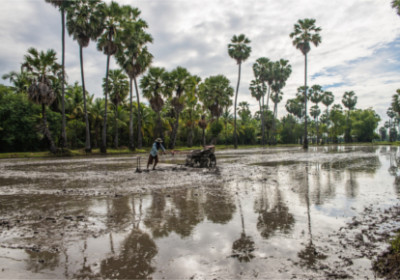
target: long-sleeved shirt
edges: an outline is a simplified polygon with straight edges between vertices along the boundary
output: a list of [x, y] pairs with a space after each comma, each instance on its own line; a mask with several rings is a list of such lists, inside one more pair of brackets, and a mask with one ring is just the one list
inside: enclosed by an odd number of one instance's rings
[[[158, 151], [157, 147], [157, 143], [155, 142], [154, 142], [151, 150], [150, 153], [153, 157], [157, 156]], [[161, 143], [160, 142], [160, 147], [165, 153], [165, 149]]]

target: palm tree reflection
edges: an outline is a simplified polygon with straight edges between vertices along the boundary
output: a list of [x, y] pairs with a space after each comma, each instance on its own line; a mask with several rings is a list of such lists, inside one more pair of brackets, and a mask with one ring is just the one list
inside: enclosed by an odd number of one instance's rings
[[305, 197], [307, 208], [308, 227], [309, 237], [309, 241], [305, 246], [305, 248], [298, 253], [298, 257], [301, 259], [300, 264], [303, 266], [312, 267], [316, 264], [317, 260], [326, 258], [326, 256], [318, 252], [314, 244], [313, 245], [312, 230], [311, 220], [310, 205], [310, 201], [308, 171], [308, 165], [306, 165], [305, 170], [305, 178], [304, 183], [306, 188], [304, 194], [305, 192]]
[[295, 222], [293, 215], [289, 212], [289, 208], [285, 204], [282, 198], [281, 191], [275, 186], [275, 205], [273, 205], [274, 202], [268, 200], [268, 195], [265, 184], [262, 186], [262, 192], [260, 197], [256, 203], [255, 211], [259, 214], [257, 224], [257, 228], [263, 238], [267, 239], [273, 236], [276, 231], [279, 231], [285, 234], [289, 234], [291, 232]]
[[255, 249], [253, 238], [250, 236], [246, 235], [245, 231], [244, 218], [241, 203], [239, 196], [238, 197], [238, 202], [240, 213], [241, 218], [242, 230], [240, 238], [233, 242], [232, 249], [232, 254], [231, 256], [236, 258], [241, 262], [247, 262], [251, 261], [254, 257], [253, 253], [252, 253]]
[[[153, 239], [149, 235], [140, 229], [140, 224], [142, 217], [142, 198], [140, 197], [139, 213], [137, 221], [133, 221], [133, 227], [127, 238], [123, 241], [119, 255], [115, 255], [102, 261], [100, 271], [102, 278], [136, 279], [146, 279], [156, 270], [152, 263], [153, 258], [157, 255], [158, 251], [157, 247]], [[132, 208], [134, 216], [135, 218], [135, 206], [133, 203]]]

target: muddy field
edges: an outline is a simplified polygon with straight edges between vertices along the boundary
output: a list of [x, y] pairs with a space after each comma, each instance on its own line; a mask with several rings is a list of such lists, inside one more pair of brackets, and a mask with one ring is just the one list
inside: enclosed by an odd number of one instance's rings
[[[209, 169], [189, 168], [182, 166], [186, 155], [162, 156], [158, 171], [136, 173], [137, 163], [136, 157], [129, 156], [38, 160], [0, 160], [0, 279], [19, 278], [42, 279], [46, 278], [201, 279], [233, 279], [379, 278], [372, 269], [374, 261], [386, 248], [393, 231], [400, 228], [400, 173], [395, 160], [400, 154], [396, 147], [319, 147], [305, 152], [300, 148], [283, 148], [217, 151], [217, 168]], [[147, 157], [143, 155], [141, 170]]]

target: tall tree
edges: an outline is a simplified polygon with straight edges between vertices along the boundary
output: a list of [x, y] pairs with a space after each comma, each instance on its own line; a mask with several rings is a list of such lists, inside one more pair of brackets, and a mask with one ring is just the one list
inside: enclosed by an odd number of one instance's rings
[[137, 145], [139, 149], [142, 147], [142, 128], [141, 126], [142, 122], [140, 113], [141, 113], [140, 93], [138, 92], [137, 77], [145, 72], [148, 67], [150, 67], [153, 57], [145, 45], [152, 42], [153, 40], [151, 35], [145, 32], [148, 27], [147, 23], [139, 17], [141, 13], [139, 9], [126, 6], [124, 6], [125, 13], [128, 15], [128, 20], [124, 21], [122, 30], [119, 41], [121, 47], [119, 49], [116, 55], [118, 63], [125, 71], [128, 75], [130, 79], [130, 111], [129, 134], [129, 145], [131, 150], [134, 150], [133, 135], [133, 124], [132, 89], [132, 80], [134, 83], [137, 99], [138, 111], [137, 109], [138, 139]]
[[244, 61], [249, 57], [251, 52], [251, 48], [248, 44], [251, 42], [243, 33], [238, 36], [234, 35], [231, 40], [231, 42], [228, 46], [228, 53], [231, 58], [235, 59], [238, 65], [238, 80], [236, 90], [234, 106], [234, 147], [236, 150], [238, 145], [237, 132], [237, 126], [236, 122], [237, 118], [236, 114], [237, 106], [237, 100], [240, 82], [241, 72], [241, 66]]
[[273, 117], [274, 115], [273, 124], [273, 134], [274, 140], [273, 138], [274, 145], [276, 142], [275, 136], [276, 132], [276, 125], [277, 111], [277, 107], [278, 103], [282, 100], [282, 96], [283, 94], [281, 90], [283, 89], [286, 84], [286, 82], [292, 72], [291, 67], [288, 60], [280, 59], [280, 60], [275, 62], [273, 68], [273, 80], [271, 86], [272, 92], [273, 90], [273, 95], [271, 95], [271, 100], [273, 101], [274, 105], [274, 110]]
[[[315, 26], [315, 19], [304, 19], [297, 22], [294, 26], [294, 31], [290, 35], [291, 38], [294, 38], [293, 45], [302, 52], [304, 56], [305, 66], [304, 84], [305, 108], [305, 114], [307, 114], [307, 55], [311, 48], [310, 42], [317, 47], [321, 42], [321, 37], [319, 33], [321, 30], [321, 28]], [[305, 119], [303, 148], [308, 150], [307, 116]]]
[[109, 73], [110, 57], [116, 53], [118, 48], [118, 44], [116, 41], [116, 36], [119, 31], [120, 33], [121, 23], [123, 19], [123, 10], [117, 3], [112, 1], [112, 2], [105, 6], [104, 13], [104, 30], [98, 40], [97, 47], [98, 50], [103, 52], [107, 56], [106, 69], [106, 74], [105, 79], [106, 83], [104, 89], [104, 113], [103, 122], [102, 139], [100, 149], [102, 153], [107, 153], [107, 125], [108, 103], [108, 93], [109, 89], [108, 84], [109, 79], [108, 78]]
[[50, 144], [50, 151], [55, 154], [57, 151], [56, 147], [47, 124], [46, 107], [52, 104], [56, 97], [52, 86], [52, 82], [57, 79], [56, 75], [60, 70], [61, 66], [55, 61], [57, 60], [55, 51], [51, 50], [38, 52], [35, 48], [28, 48], [28, 54], [24, 56], [23, 69], [31, 74], [30, 85], [28, 89], [28, 98], [33, 102], [42, 106], [43, 131]]
[[200, 77], [193, 75], [195, 76], [191, 76], [192, 82], [188, 84], [192, 86], [188, 87], [187, 92], [185, 99], [186, 109], [186, 113], [188, 121], [187, 124], [189, 128], [188, 136], [187, 139], [187, 143], [188, 147], [192, 147], [193, 145], [194, 131], [194, 126], [196, 118], [198, 120], [200, 116], [199, 114], [200, 106], [198, 103], [199, 99], [198, 98], [198, 87], [201, 81]]
[[392, 8], [396, 9], [397, 14], [400, 16], [400, 0], [392, 0]]
[[120, 105], [126, 98], [128, 94], [129, 90], [129, 85], [128, 78], [120, 68], [115, 70], [110, 70], [109, 72], [108, 81], [104, 79], [103, 82], [103, 89], [108, 85], [110, 92], [110, 98], [115, 107], [115, 130], [114, 145], [117, 149], [119, 145], [118, 132], [118, 110]]
[[345, 139], [346, 143], [348, 143], [352, 141], [351, 133], [351, 129], [350, 112], [355, 109], [355, 105], [357, 104], [357, 97], [354, 92], [355, 91], [348, 91], [350, 92], [345, 92], [342, 99], [342, 104], [348, 109], [347, 112], [346, 122]]
[[265, 93], [266, 89], [260, 81], [260, 80], [256, 78], [256, 79], [251, 81], [250, 86], [250, 90], [252, 97], [256, 98], [259, 104], [260, 111], [261, 127], [261, 144], [264, 145], [265, 143], [265, 139], [264, 112], [263, 100]]
[[85, 150], [87, 153], [91, 152], [90, 129], [88, 117], [86, 97], [86, 92], [84, 74], [83, 53], [83, 49], [89, 45], [90, 40], [96, 40], [101, 34], [104, 28], [104, 4], [99, 0], [77, 0], [73, 2], [68, 10], [67, 15], [67, 29], [69, 34], [79, 43], [79, 48], [82, 86], [83, 90], [86, 132]]
[[144, 75], [140, 81], [140, 88], [142, 89], [143, 95], [148, 100], [153, 111], [157, 114], [157, 118], [156, 133], [157, 137], [164, 138], [162, 122], [160, 113], [165, 103], [164, 98], [170, 96], [170, 91], [166, 90], [166, 77], [165, 79], [166, 72], [164, 68], [156, 67], [151, 67], [146, 75]]
[[61, 14], [61, 23], [62, 29], [61, 33], [62, 51], [62, 62], [61, 67], [62, 65], [61, 76], [62, 79], [61, 84], [61, 89], [62, 93], [61, 102], [62, 124], [62, 144], [61, 142], [62, 148], [67, 148], [67, 140], [66, 127], [65, 104], [65, 83], [66, 85], [65, 78], [65, 13], [67, 9], [72, 5], [72, 1], [66, 0], [45, 0], [46, 2], [51, 4], [59, 9]]
[[[224, 109], [231, 105], [231, 98], [233, 95], [234, 89], [230, 86], [230, 82], [225, 76], [221, 75], [211, 76], [205, 79], [204, 82], [199, 85], [199, 100], [203, 103], [204, 107], [208, 109], [214, 121], [218, 123], [220, 118], [223, 113]], [[199, 120], [199, 125], [204, 131], [206, 127], [207, 123], [203, 117], [201, 123]], [[216, 142], [219, 132], [217, 131], [211, 141]]]
[[315, 122], [317, 139], [317, 145], [319, 142], [319, 122], [318, 118], [321, 113], [321, 111], [319, 108], [318, 104], [322, 101], [323, 97], [323, 91], [321, 86], [319, 85], [314, 85], [310, 88], [309, 95], [309, 100], [315, 104], [312, 108], [312, 113], [310, 109], [310, 115], [314, 118]]

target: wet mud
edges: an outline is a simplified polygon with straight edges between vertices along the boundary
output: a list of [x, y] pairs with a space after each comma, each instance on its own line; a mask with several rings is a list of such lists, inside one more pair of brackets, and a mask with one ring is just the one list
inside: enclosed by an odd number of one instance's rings
[[391, 276], [380, 271], [388, 269], [383, 260], [389, 240], [400, 227], [400, 171], [398, 167], [399, 152], [397, 148], [379, 147], [327, 147], [311, 148], [307, 153], [299, 148], [277, 148], [217, 151], [217, 168], [192, 168], [183, 166], [185, 155], [163, 156], [155, 171], [145, 169], [146, 156], [141, 159], [142, 166], [137, 166], [137, 157], [121, 156], [92, 158], [39, 160], [0, 160], [0, 278], [43, 278], [72, 279], [81, 278], [148, 279], [304, 279], [383, 278]]

